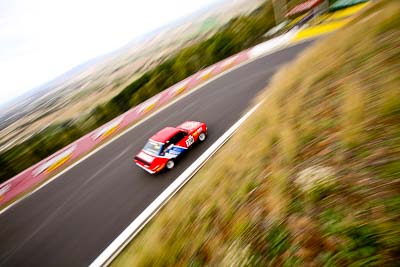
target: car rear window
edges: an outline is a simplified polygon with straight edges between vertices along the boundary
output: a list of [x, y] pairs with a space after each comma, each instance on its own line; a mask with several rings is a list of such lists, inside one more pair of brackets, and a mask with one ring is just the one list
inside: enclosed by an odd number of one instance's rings
[[150, 153], [154, 154], [159, 155], [159, 153], [162, 147], [162, 144], [157, 142], [155, 142], [151, 140], [149, 140], [146, 144], [143, 149], [144, 150]]

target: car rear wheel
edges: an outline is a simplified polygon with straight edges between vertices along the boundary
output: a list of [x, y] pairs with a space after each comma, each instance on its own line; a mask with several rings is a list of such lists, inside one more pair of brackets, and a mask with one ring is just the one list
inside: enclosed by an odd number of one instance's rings
[[173, 169], [173, 168], [175, 164], [173, 160], [169, 160], [166, 165], [166, 168], [169, 170]]
[[200, 132], [199, 139], [200, 142], [206, 141], [205, 140], [207, 136], [203, 131], [201, 134]]

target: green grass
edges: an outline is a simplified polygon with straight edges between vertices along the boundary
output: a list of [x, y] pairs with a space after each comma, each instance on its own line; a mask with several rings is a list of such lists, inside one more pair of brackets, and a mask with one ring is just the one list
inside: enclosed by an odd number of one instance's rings
[[165, 207], [111, 265], [116, 266], [283, 266], [395, 266], [400, 260], [400, 84], [399, 68], [400, 64], [400, 3], [395, 1], [380, 1], [377, 8], [370, 10], [354, 24], [341, 30], [319, 42], [277, 73], [268, 87], [255, 102], [265, 99], [263, 104], [235, 135]]

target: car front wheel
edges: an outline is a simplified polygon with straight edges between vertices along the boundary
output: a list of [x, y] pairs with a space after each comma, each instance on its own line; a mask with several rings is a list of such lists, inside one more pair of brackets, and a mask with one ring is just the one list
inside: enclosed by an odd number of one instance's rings
[[199, 139], [200, 142], [206, 141], [205, 140], [207, 136], [203, 131], [201, 134], [200, 132]]

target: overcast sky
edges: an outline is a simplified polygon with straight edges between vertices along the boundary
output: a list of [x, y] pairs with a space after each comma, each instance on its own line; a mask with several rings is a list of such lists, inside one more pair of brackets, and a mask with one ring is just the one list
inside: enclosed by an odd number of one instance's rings
[[136, 37], [209, 5], [218, 0], [0, 0], [0, 104], [5, 102], [58, 76], [72, 68], [95, 57], [118, 49]]

